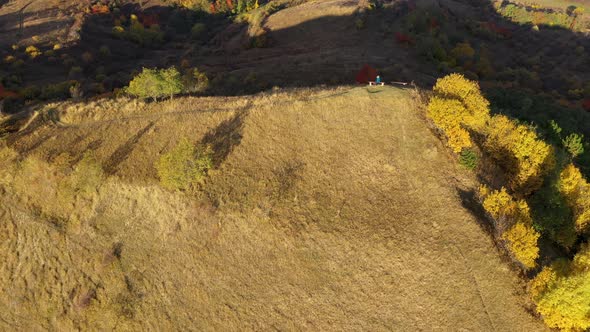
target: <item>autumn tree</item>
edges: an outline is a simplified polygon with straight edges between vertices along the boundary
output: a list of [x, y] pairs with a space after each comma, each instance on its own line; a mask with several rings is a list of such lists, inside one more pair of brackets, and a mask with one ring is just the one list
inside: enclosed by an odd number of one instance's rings
[[590, 186], [586, 180], [583, 177], [579, 169], [572, 164], [569, 164], [564, 168], [560, 174], [560, 178], [558, 186], [560, 191], [565, 198], [567, 203], [573, 211], [575, 222], [576, 230], [581, 233], [589, 231], [590, 225]]
[[434, 88], [435, 96], [431, 98], [428, 107], [427, 114], [432, 119], [436, 126], [444, 132], [448, 140], [449, 146], [457, 153], [461, 152], [464, 148], [472, 146], [473, 144], [468, 130], [482, 131], [489, 117], [489, 103], [483, 96], [480, 91], [479, 86], [476, 82], [470, 81], [460, 74], [451, 74], [438, 80]]
[[534, 229], [529, 207], [525, 200], [515, 200], [503, 187], [501, 190], [491, 191], [483, 185], [480, 189], [480, 196], [483, 201], [483, 206], [486, 211], [496, 222], [496, 228], [511, 254], [518, 261], [526, 268], [532, 268], [536, 266], [536, 260], [539, 256], [539, 248], [537, 244], [540, 234]]
[[515, 123], [514, 121], [503, 115], [497, 115], [492, 117], [486, 130], [485, 148], [493, 157], [510, 175], [510, 188], [514, 191], [522, 195], [529, 194], [541, 186], [543, 177], [552, 167], [554, 163], [554, 156], [552, 147], [548, 144], [539, 138], [534, 130], [524, 125]]
[[590, 244], [585, 244], [580, 250], [571, 263], [561, 260], [543, 269], [532, 281], [529, 288], [533, 300], [537, 305], [537, 310], [542, 316], [544, 321], [549, 327], [561, 329], [563, 331], [584, 331], [590, 328]]

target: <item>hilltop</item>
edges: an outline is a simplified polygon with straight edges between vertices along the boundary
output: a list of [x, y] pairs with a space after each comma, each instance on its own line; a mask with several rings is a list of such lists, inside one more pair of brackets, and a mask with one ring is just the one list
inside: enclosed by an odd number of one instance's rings
[[[528, 313], [522, 284], [496, 249], [492, 239], [470, 209], [468, 193], [475, 182], [471, 174], [461, 169], [429, 128], [422, 114], [420, 97], [412, 90], [389, 87], [376, 89], [350, 88], [279, 91], [244, 97], [184, 97], [159, 103], [145, 103], [132, 100], [104, 101], [86, 104], [70, 102], [47, 105], [27, 128], [8, 137], [2, 167], [3, 203], [1, 209], [2, 240], [0, 277], [2, 288], [0, 322], [3, 329], [207, 329], [392, 329], [542, 330], [542, 323]], [[162, 189], [157, 183], [154, 162], [182, 138], [213, 145], [215, 166], [198, 192], [191, 196]], [[57, 192], [63, 176], [60, 168], [78, 164], [83, 151], [92, 151], [94, 163], [104, 170], [104, 181], [91, 182], [67, 200]]]
[[[0, 307], [0, 330], [393, 330], [543, 330], [546, 326], [568, 330], [590, 328], [588, 268], [590, 228], [590, 78], [590, 17], [582, 0], [503, 1], [499, 0], [155, 0], [48, 1], [0, 0], [0, 260]], [[378, 74], [388, 84], [384, 87], [366, 87]]]

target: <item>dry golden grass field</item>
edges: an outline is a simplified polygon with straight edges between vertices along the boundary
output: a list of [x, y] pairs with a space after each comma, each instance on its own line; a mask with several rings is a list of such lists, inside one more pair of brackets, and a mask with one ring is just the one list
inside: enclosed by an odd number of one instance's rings
[[[471, 173], [461, 168], [426, 124], [416, 92], [390, 87], [371, 90], [350, 88], [279, 91], [238, 98], [207, 98], [185, 97], [158, 103], [145, 103], [132, 100], [100, 101], [87, 104], [61, 103], [44, 106], [26, 128], [5, 138], [0, 160], [0, 331], [76, 330], [167, 331], [303, 330], [308, 331], [544, 331], [543, 323], [529, 312], [523, 285], [477, 219], [463, 204], [459, 190], [469, 190], [476, 183]], [[199, 191], [187, 194], [161, 189], [153, 163], [185, 136], [193, 142], [211, 144], [215, 151], [213, 169]]]

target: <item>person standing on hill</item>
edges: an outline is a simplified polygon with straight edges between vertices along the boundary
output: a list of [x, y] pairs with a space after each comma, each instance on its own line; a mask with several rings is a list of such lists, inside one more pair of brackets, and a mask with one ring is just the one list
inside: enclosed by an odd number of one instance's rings
[[378, 74], [376, 77], [375, 83], [377, 84], [381, 84], [381, 78]]

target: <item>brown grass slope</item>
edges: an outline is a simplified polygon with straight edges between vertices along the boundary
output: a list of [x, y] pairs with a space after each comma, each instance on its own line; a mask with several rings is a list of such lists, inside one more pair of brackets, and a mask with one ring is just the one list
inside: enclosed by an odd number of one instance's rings
[[[542, 323], [526, 312], [522, 286], [516, 276], [500, 258], [491, 240], [461, 203], [454, 185], [471, 186], [471, 176], [459, 169], [422, 118], [418, 102], [409, 90], [386, 88], [369, 92], [364, 88], [316, 90], [268, 93], [245, 98], [181, 98], [161, 103], [145, 104], [133, 101], [105, 101], [91, 105], [63, 104], [48, 105], [28, 128], [5, 139], [8, 146], [19, 155], [3, 150], [0, 190], [0, 308], [0, 330], [238, 330], [425, 330], [530, 331], [543, 330]], [[159, 188], [153, 164], [161, 153], [167, 151], [182, 137], [214, 146], [216, 166], [198, 194], [190, 195], [169, 192]], [[65, 202], [57, 192], [55, 169], [61, 159], [73, 162], [90, 149], [109, 177], [95, 189]]]

